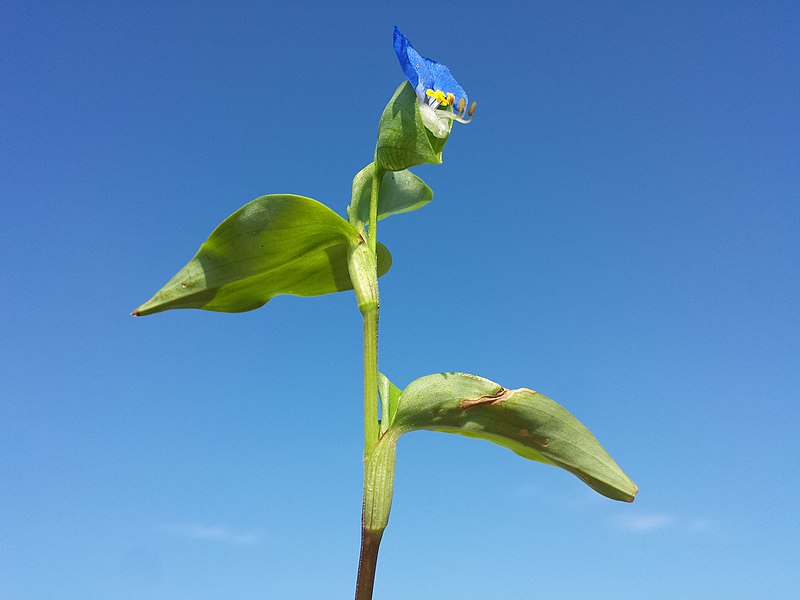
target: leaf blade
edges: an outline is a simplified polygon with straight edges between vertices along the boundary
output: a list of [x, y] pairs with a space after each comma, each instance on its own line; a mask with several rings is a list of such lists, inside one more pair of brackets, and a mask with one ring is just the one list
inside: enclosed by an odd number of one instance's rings
[[586, 427], [564, 408], [549, 398], [528, 389], [508, 390], [489, 380], [477, 376], [460, 373], [441, 373], [423, 377], [411, 383], [401, 394], [392, 428], [404, 431], [423, 429], [459, 434], [490, 441], [510, 449], [523, 457], [560, 467], [578, 477], [600, 494], [616, 500], [632, 502], [637, 492], [635, 484], [629, 479]]
[[[280, 194], [260, 197], [234, 212], [215, 229], [190, 261], [180, 270], [149, 300], [134, 311], [133, 315], [142, 316], [179, 308], [194, 308], [222, 312], [244, 312], [260, 307], [277, 295], [315, 296], [352, 289], [347, 263], [347, 244], [357, 242], [358, 234], [346, 221], [326, 206], [312, 199], [294, 195]], [[379, 273], [384, 274], [391, 265], [391, 256], [384, 247], [378, 247]]]

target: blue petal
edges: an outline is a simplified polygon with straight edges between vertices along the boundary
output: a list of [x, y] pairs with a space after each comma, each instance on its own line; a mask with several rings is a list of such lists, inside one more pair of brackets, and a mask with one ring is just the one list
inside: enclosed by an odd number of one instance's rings
[[424, 59], [428, 64], [428, 68], [433, 76], [434, 85], [429, 87], [435, 90], [438, 89], [446, 93], [452, 93], [456, 99], [455, 103], [458, 104], [463, 97], [466, 106], [468, 103], [468, 98], [466, 92], [458, 83], [445, 65], [429, 59]]
[[395, 25], [394, 32], [394, 48], [402, 69], [420, 99], [424, 99], [426, 89], [428, 89], [433, 82], [433, 77], [429, 70], [424, 58], [419, 55], [414, 49], [406, 38]]
[[457, 105], [462, 97], [467, 105], [468, 98], [464, 90], [456, 81], [446, 66], [431, 59], [423, 57], [415, 51], [406, 37], [394, 26], [394, 48], [406, 77], [414, 88], [418, 97], [422, 100], [426, 100], [425, 93], [427, 89], [440, 90], [446, 93], [451, 93], [455, 96]]

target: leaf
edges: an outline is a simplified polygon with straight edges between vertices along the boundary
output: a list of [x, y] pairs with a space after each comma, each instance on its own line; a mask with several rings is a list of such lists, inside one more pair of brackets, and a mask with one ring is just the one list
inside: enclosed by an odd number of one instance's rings
[[440, 165], [442, 152], [447, 139], [436, 138], [424, 125], [419, 110], [417, 97], [411, 85], [407, 81], [399, 86], [384, 110], [379, 123], [378, 140], [376, 150], [376, 163], [380, 168], [391, 171], [400, 171], [415, 165], [431, 163]]
[[[267, 195], [254, 200], [235, 212], [217, 227], [192, 259], [147, 302], [134, 311], [134, 315], [146, 315], [172, 309], [193, 308], [224, 312], [243, 312], [258, 308], [277, 295], [315, 296], [352, 289], [347, 262], [347, 246], [359, 242], [359, 237], [350, 224], [326, 206], [309, 198], [293, 195]], [[386, 273], [391, 265], [391, 256], [386, 248], [378, 244], [379, 275]]]
[[378, 375], [378, 386], [382, 407], [382, 428], [384, 431], [393, 423], [396, 413], [398, 404], [402, 391], [393, 384], [384, 374], [379, 372]]
[[400, 433], [422, 429], [458, 434], [490, 441], [510, 449], [523, 457], [562, 468], [577, 476], [599, 493], [612, 499], [632, 502], [637, 492], [637, 487], [622, 471], [587, 428], [565, 409], [551, 399], [529, 389], [508, 390], [493, 382], [478, 376], [460, 373], [440, 373], [423, 377], [413, 382], [402, 392], [390, 429]]
[[[420, 178], [407, 170], [395, 171], [388, 171], [383, 173], [378, 200], [378, 220], [392, 215], [417, 210], [431, 201], [433, 197], [433, 192]], [[369, 216], [372, 182], [375, 170], [374, 161], [357, 173], [353, 180], [351, 205], [347, 209], [350, 222], [357, 230], [361, 230], [369, 221]]]

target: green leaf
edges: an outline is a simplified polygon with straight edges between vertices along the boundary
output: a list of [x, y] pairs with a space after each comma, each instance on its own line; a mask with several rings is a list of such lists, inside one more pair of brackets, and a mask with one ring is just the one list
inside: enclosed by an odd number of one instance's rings
[[396, 414], [399, 401], [402, 391], [393, 384], [384, 374], [379, 372], [378, 375], [378, 385], [382, 406], [382, 429], [385, 431], [393, 422]]
[[419, 110], [416, 94], [408, 82], [404, 82], [397, 89], [383, 112], [379, 124], [378, 140], [376, 150], [376, 162], [381, 169], [392, 171], [400, 171], [415, 165], [431, 163], [440, 165], [442, 152], [447, 139], [436, 138], [424, 125]]
[[[432, 190], [418, 177], [407, 170], [393, 172], [389, 171], [383, 173], [378, 200], [378, 220], [392, 215], [417, 210], [432, 200], [433, 196]], [[350, 222], [357, 230], [361, 230], [369, 220], [369, 216], [372, 182], [375, 170], [374, 161], [357, 173], [353, 180], [351, 203], [347, 210]]]
[[563, 468], [577, 476], [600, 494], [616, 500], [633, 501], [638, 488], [622, 471], [587, 428], [565, 409], [551, 399], [529, 389], [508, 390], [493, 382], [478, 376], [459, 373], [441, 373], [423, 377], [411, 383], [401, 394], [395, 416], [389, 429], [400, 433], [422, 429], [458, 434], [490, 441], [510, 449], [523, 457]]
[[[347, 244], [357, 244], [360, 238], [350, 224], [326, 206], [309, 198], [293, 195], [269, 195], [258, 198], [236, 211], [216, 228], [194, 257], [147, 302], [134, 311], [134, 315], [146, 315], [172, 309], [193, 308], [225, 312], [242, 312], [258, 308], [277, 295], [314, 296], [352, 289], [347, 262]], [[391, 256], [386, 248], [378, 244], [379, 275], [386, 273], [391, 265]]]

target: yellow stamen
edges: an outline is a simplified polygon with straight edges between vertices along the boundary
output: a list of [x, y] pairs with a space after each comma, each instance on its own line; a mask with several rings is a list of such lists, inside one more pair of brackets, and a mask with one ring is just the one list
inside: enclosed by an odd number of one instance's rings
[[459, 101], [458, 105], [457, 106], [457, 110], [459, 114], [464, 113], [464, 112], [466, 108], [466, 100], [462, 97]]
[[453, 105], [455, 102], [455, 97], [453, 93], [448, 92], [447, 95], [447, 101], [445, 104]]
[[474, 114], [476, 107], [476, 102], [473, 102], [470, 106], [468, 114], [471, 118]]
[[452, 93], [448, 93], [447, 96], [443, 91], [439, 90], [426, 89], [426, 95], [431, 98], [435, 99], [440, 105], [444, 106], [448, 106], [451, 102], [451, 97], [454, 102], [454, 97]]

